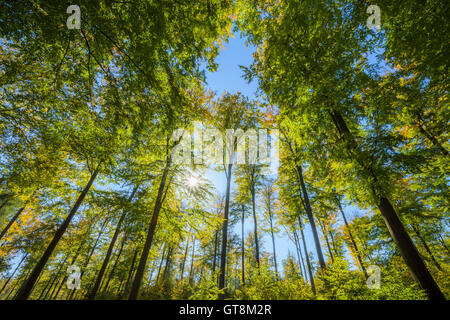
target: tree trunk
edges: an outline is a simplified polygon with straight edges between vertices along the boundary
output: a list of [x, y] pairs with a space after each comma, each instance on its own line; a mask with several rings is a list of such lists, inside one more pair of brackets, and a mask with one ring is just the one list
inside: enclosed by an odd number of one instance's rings
[[435, 258], [427, 244], [425, 240], [422, 236], [417, 228], [413, 225], [412, 226], [412, 227], [417, 236], [421, 241], [425, 249], [431, 258], [433, 262], [438, 269], [438, 270], [442, 271], [442, 269], [440, 265]]
[[[128, 212], [124, 210], [121, 215], [112, 238], [105, 257], [103, 261], [102, 265], [96, 278], [96, 280], [92, 289], [88, 294], [87, 299], [91, 300], [95, 299], [95, 297], [99, 289], [103, 279], [105, 272], [113, 251], [116, 242], [119, 234], [121, 230], [121, 226]], [[134, 196], [139, 186], [135, 186], [132, 191], [127, 201], [130, 202]]]
[[254, 225], [254, 229], [255, 247], [255, 256], [258, 269], [259, 271], [260, 267], [259, 250], [258, 231], [257, 226], [256, 207], [256, 203], [255, 187], [253, 182], [251, 188], [252, 204], [252, 208]]
[[134, 265], [137, 257], [138, 249], [136, 248], [133, 256], [132, 261], [128, 275], [126, 283], [124, 289], [124, 291], [121, 296], [124, 295], [126, 295], [128, 291], [130, 280], [131, 280], [134, 269]]
[[186, 238], [186, 245], [183, 259], [180, 272], [180, 281], [183, 280], [183, 277], [185, 265], [187, 257], [188, 250], [189, 246], [189, 234]]
[[242, 276], [242, 284], [245, 285], [245, 250], [244, 231], [244, 226], [245, 214], [244, 205], [242, 205], [242, 210], [241, 233], [241, 247], [242, 245], [241, 254], [241, 262], [242, 268], [241, 266]]
[[307, 248], [303, 230], [303, 225], [301, 221], [300, 217], [298, 217], [298, 221], [299, 221], [301, 235], [307, 264], [309, 277], [310, 277], [310, 281], [313, 294], [316, 295], [316, 291], [315, 286], [311, 265]]
[[125, 235], [122, 241], [120, 248], [113, 266], [109, 274], [109, 276], [106, 283], [104, 288], [103, 289], [104, 292], [106, 292], [110, 282], [113, 276], [118, 263], [122, 253], [123, 249], [124, 246], [127, 240], [127, 235]]
[[322, 232], [326, 241], [327, 248], [332, 262], [334, 262], [334, 260], [332, 252], [328, 238], [324, 227], [322, 223], [319, 218], [318, 222], [322, 230]]
[[269, 216], [270, 222], [271, 234], [273, 247], [274, 261], [275, 271], [277, 279], [278, 281], [279, 279], [278, 269], [277, 265], [276, 252], [274, 236], [273, 230], [273, 226], [272, 215], [270, 211], [270, 203], [269, 206]]
[[213, 267], [213, 273], [215, 273], [216, 265], [217, 254], [218, 244], [218, 230], [216, 230], [215, 235], [214, 250]]
[[15, 300], [25, 300], [29, 297], [38, 277], [39, 277], [47, 262], [69, 225], [73, 217], [76, 213], [79, 207], [83, 201], [91, 186], [97, 176], [98, 172], [98, 167], [92, 174], [87, 184], [81, 193], [73, 207], [64, 221], [60, 226], [56, 232], [52, 240], [45, 251], [43, 255], [34, 268], [30, 275], [25, 282], [24, 282], [19, 290]]
[[303, 195], [302, 202], [305, 208], [312, 231], [315, 244], [321, 270], [325, 268], [325, 263], [318, 235], [317, 229], [315, 224], [311, 206], [303, 177], [301, 164], [296, 166]]
[[15, 274], [26, 258], [29, 254], [27, 252], [22, 258], [16, 267], [11, 275], [4, 284], [0, 290], [0, 294], [1, 294]]
[[144, 276], [145, 270], [150, 249], [151, 249], [153, 238], [156, 228], [158, 220], [159, 213], [163, 203], [163, 195], [167, 177], [169, 172], [169, 168], [171, 164], [170, 158], [168, 158], [162, 175], [160, 184], [150, 224], [148, 230], [147, 235], [142, 254], [141, 253], [140, 261], [137, 268], [136, 273], [131, 289], [129, 299], [132, 300], [136, 300], [138, 297], [139, 290]]
[[194, 237], [193, 240], [193, 244], [192, 251], [191, 262], [189, 274], [189, 282], [191, 282], [192, 281], [193, 267], [194, 260], [195, 248], [196, 239]]
[[[359, 164], [368, 171], [375, 182], [371, 187], [373, 191], [373, 195], [376, 201], [387, 227], [403, 258], [414, 278], [427, 293], [429, 299], [433, 299], [443, 300], [445, 297], [424, 263], [410, 237], [406, 231], [395, 210], [389, 200], [383, 195], [383, 191], [376, 185], [377, 179], [370, 165], [368, 167], [359, 161]], [[341, 114], [334, 110], [329, 113], [340, 135], [346, 140], [349, 151], [359, 153], [356, 142], [350, 132]]]
[[355, 251], [355, 253], [357, 257], [358, 263], [360, 267], [366, 278], [367, 278], [367, 273], [361, 258], [359, 250], [355, 241], [353, 235], [349, 226], [345, 215], [341, 205], [340, 201], [339, 199], [338, 207], [339, 205], [339, 209], [343, 217], [346, 228], [349, 234], [350, 239]]
[[[304, 269], [303, 261], [300, 260], [299, 242], [297, 234], [294, 228], [293, 233], [294, 239], [294, 243], [296, 248], [296, 252], [300, 275], [304, 283], [307, 283], [306, 271], [306, 269], [304, 274], [303, 270]], [[303, 268], [302, 270], [302, 266], [303, 264]]]
[[13, 223], [14, 223], [25, 208], [26, 207], [21, 207], [16, 213], [10, 220], [5, 228], [1, 231], [0, 236], [0, 241], [3, 237], [7, 232]]
[[[86, 268], [89, 264], [90, 260], [92, 256], [103, 233], [107, 223], [109, 220], [109, 218], [106, 218], [100, 228], [100, 231], [92, 248], [88, 251], [88, 255], [86, 260], [82, 268], [81, 267], [80, 282], [85, 272]], [[68, 297], [67, 296], [67, 300], [71, 300], [73, 297], [77, 289], [72, 289], [72, 290]]]
[[157, 282], [158, 282], [160, 275], [160, 271], [161, 273], [162, 266], [166, 252], [166, 245], [164, 245], [163, 252], [160, 260], [160, 264], [158, 270], [156, 281]]
[[[67, 255], [63, 261], [59, 264], [58, 270], [54, 276], [48, 281], [47, 286], [46, 286], [41, 294], [38, 299], [40, 300], [42, 298], [44, 301], [52, 288], [53, 286], [59, 276], [64, 265], [68, 259], [69, 257], [69, 255]], [[45, 295], [42, 296], [43, 292], [45, 292]], [[44, 290], [47, 288], [48, 286], [48, 290]]]
[[[228, 223], [229, 210], [230, 194], [230, 187], [232, 175], [232, 165], [231, 162], [228, 166], [227, 180], [226, 195], [224, 213], [224, 218], [222, 234], [222, 241], [220, 259], [219, 285], [219, 290], [224, 289], [225, 285], [226, 258], [227, 248]], [[220, 298], [225, 297], [222, 294]]]

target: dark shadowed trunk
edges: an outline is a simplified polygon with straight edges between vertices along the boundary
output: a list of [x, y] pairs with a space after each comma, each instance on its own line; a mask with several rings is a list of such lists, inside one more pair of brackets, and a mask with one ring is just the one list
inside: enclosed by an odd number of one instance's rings
[[144, 246], [137, 269], [135, 277], [131, 287], [129, 299], [132, 300], [136, 300], [138, 297], [139, 291], [145, 271], [147, 264], [148, 255], [152, 245], [153, 237], [155, 233], [159, 215], [164, 200], [163, 198], [166, 182], [167, 177], [169, 173], [169, 169], [171, 164], [171, 159], [169, 156], [166, 161], [165, 167], [162, 175], [155, 204], [150, 223], [148, 229], [146, 240]]
[[314, 240], [319, 261], [320, 268], [323, 269], [325, 268], [325, 263], [319, 239], [317, 230], [312, 212], [312, 209], [310, 204], [309, 197], [304, 180], [302, 170], [302, 166], [297, 164], [296, 166], [299, 179], [303, 196], [302, 199], [303, 204], [308, 217], [309, 222], [311, 227]]
[[1, 231], [0, 236], [0, 241], [7, 232], [11, 226], [17, 219], [20, 215], [24, 209], [26, 207], [21, 207], [10, 220], [3, 230]]
[[245, 254], [244, 227], [245, 214], [244, 205], [242, 205], [242, 209], [241, 228], [241, 262], [242, 280], [242, 284], [245, 285]]
[[[230, 188], [232, 173], [232, 163], [228, 164], [227, 181], [226, 194], [224, 212], [224, 217], [222, 233], [222, 241], [220, 259], [219, 283], [219, 290], [223, 289], [225, 286], [226, 259], [227, 247], [228, 223], [229, 210], [230, 194]], [[222, 294], [220, 298], [224, 297]]]
[[310, 277], [310, 281], [313, 294], [316, 295], [316, 291], [315, 286], [313, 274], [308, 252], [304, 235], [303, 229], [303, 225], [299, 216], [298, 219], [300, 228], [301, 236], [307, 264], [309, 277]]
[[91, 186], [97, 176], [98, 172], [98, 167], [92, 174], [87, 184], [81, 193], [73, 207], [64, 221], [60, 226], [56, 232], [52, 240], [45, 251], [43, 255], [34, 268], [30, 275], [25, 282], [24, 282], [19, 290], [15, 300], [27, 300], [38, 278], [45, 266], [47, 262], [69, 225], [73, 217], [76, 213], [79, 207], [83, 201]]
[[[401, 254], [414, 278], [427, 293], [429, 298], [443, 300], [445, 297], [427, 268], [418, 251], [404, 227], [390, 201], [384, 194], [383, 190], [378, 185], [378, 180], [370, 163], [366, 164], [358, 161], [360, 166], [366, 170], [371, 177], [373, 181], [370, 186], [372, 190], [372, 194], [382, 215], [388, 229]], [[347, 149], [357, 159], [360, 152], [358, 145], [348, 128], [342, 115], [338, 111], [334, 110], [329, 113], [341, 137], [345, 139]]]
[[255, 249], [255, 256], [258, 269], [258, 271], [260, 267], [259, 250], [258, 230], [257, 224], [256, 207], [256, 203], [255, 186], [253, 181], [252, 183], [251, 189], [252, 205], [252, 209], [254, 225], [254, 229]]

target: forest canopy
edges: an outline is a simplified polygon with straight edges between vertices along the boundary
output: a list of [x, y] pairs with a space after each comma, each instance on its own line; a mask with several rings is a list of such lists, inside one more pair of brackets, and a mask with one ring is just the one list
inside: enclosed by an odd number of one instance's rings
[[[448, 106], [449, 6], [448, 1], [326, 0], [208, 0], [202, 1], [142, 0], [120, 1], [101, 0], [55, 1], [35, 0], [0, 3], [0, 300], [168, 299], [327, 300], [445, 299], [450, 295], [449, 269], [449, 130], [450, 110]], [[243, 79], [258, 86], [256, 97], [241, 92], [218, 92], [208, 86], [207, 75], [218, 71], [217, 59], [231, 38], [239, 34], [254, 51], [250, 65], [241, 65]]]

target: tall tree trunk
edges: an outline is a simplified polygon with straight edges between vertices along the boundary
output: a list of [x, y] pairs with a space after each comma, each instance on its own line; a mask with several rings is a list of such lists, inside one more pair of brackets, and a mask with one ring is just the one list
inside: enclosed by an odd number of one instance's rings
[[180, 276], [180, 281], [183, 280], [184, 270], [187, 257], [188, 250], [189, 246], [189, 234], [186, 238], [186, 245], [183, 260], [181, 265]]
[[444, 247], [448, 254], [450, 254], [450, 251], [446, 245], [444, 240], [440, 234], [439, 237], [439, 238], [442, 246]]
[[166, 279], [168, 279], [170, 271], [171, 266], [172, 256], [174, 249], [172, 246], [169, 246], [168, 253], [167, 253], [165, 266], [162, 278], [162, 282], [165, 283]]
[[[225, 285], [226, 258], [227, 250], [227, 246], [228, 224], [229, 211], [230, 193], [230, 187], [232, 175], [232, 166], [231, 162], [228, 166], [227, 181], [226, 194], [224, 212], [224, 218], [222, 234], [222, 241], [220, 259], [219, 285], [219, 290], [224, 289]], [[222, 294], [220, 298], [225, 297]]]
[[0, 290], [0, 295], [6, 287], [7, 285], [13, 277], [24, 261], [29, 254], [30, 253], [26, 253], [22, 258], [18, 264], [17, 265], [13, 272], [8, 278], [5, 282], [1, 289]]
[[[91, 300], [95, 299], [95, 297], [99, 289], [103, 279], [105, 272], [113, 251], [116, 242], [121, 229], [122, 224], [128, 212], [124, 210], [123, 211], [120, 217], [113, 236], [112, 238], [105, 257], [103, 261], [102, 265], [96, 278], [96, 280], [92, 289], [87, 296], [87, 299]], [[134, 196], [139, 186], [135, 186], [132, 191], [127, 201], [130, 202]]]
[[303, 274], [302, 266], [300, 260], [300, 255], [298, 249], [298, 244], [297, 233], [294, 229], [293, 235], [294, 233], [295, 254], [296, 253], [297, 256], [298, 268], [300, 272], [300, 276], [303, 281], [303, 282], [307, 283], [305, 282], [306, 276], [306, 274]]
[[[69, 255], [66, 255], [65, 259], [59, 264], [58, 269], [56, 273], [48, 282], [46, 288], [48, 287], [48, 289], [45, 293], [46, 294], [42, 296], [42, 292], [38, 299], [41, 299], [41, 297], [44, 301], [52, 288], [54, 283], [55, 283], [59, 276], [64, 265], [65, 264], [69, 257]], [[43, 292], [45, 291], [45, 287], [43, 291]]]
[[190, 268], [189, 275], [189, 282], [193, 281], [192, 280], [193, 270], [194, 257], [195, 253], [195, 248], [196, 240], [197, 239], [193, 238], [193, 243], [192, 252]]
[[215, 234], [214, 249], [213, 267], [213, 273], [215, 272], [216, 266], [217, 253], [218, 245], [218, 232], [220, 231], [216, 230]]
[[277, 263], [276, 254], [275, 241], [274, 237], [273, 228], [272, 214], [270, 211], [270, 203], [269, 205], [269, 216], [270, 222], [271, 234], [273, 247], [274, 261], [275, 271], [277, 279], [279, 280], [279, 277]]
[[308, 274], [309, 274], [312, 291], [314, 295], [316, 295], [316, 291], [315, 286], [313, 274], [308, 252], [304, 235], [303, 229], [303, 225], [299, 216], [298, 218], [300, 229], [303, 245], [306, 258], [307, 265], [308, 269]]
[[10, 220], [3, 230], [1, 231], [0, 236], [0, 241], [3, 237], [7, 232], [11, 226], [17, 219], [25, 208], [26, 207], [21, 207]]
[[420, 233], [416, 226], [412, 225], [412, 227], [418, 238], [419, 238], [423, 245], [425, 249], [431, 258], [433, 262], [438, 269], [438, 270], [442, 271], [442, 269], [440, 265], [435, 258], [425, 240]]
[[164, 259], [166, 252], [166, 245], [164, 244], [163, 252], [160, 260], [160, 264], [158, 270], [156, 281], [157, 282], [158, 282], [160, 275], [160, 274], [164, 260]]
[[150, 249], [151, 249], [153, 237], [155, 232], [158, 220], [160, 210], [162, 206], [163, 202], [163, 197], [166, 181], [171, 163], [170, 157], [166, 160], [166, 164], [162, 175], [160, 184], [150, 224], [148, 230], [147, 235], [142, 254], [141, 253], [140, 261], [137, 268], [135, 277], [131, 288], [130, 293], [129, 300], [136, 300], [138, 297], [139, 290], [144, 276], [145, 270]]
[[304, 180], [302, 170], [302, 166], [298, 164], [296, 166], [302, 192], [303, 193], [302, 202], [305, 208], [312, 231], [313, 236], [316, 248], [316, 250], [319, 261], [320, 268], [323, 270], [325, 267], [325, 263], [319, 239], [317, 230], [312, 212], [312, 209], [310, 203], [308, 194]]
[[127, 235], [125, 235], [120, 246], [120, 248], [115, 261], [112, 268], [110, 272], [106, 283], [104, 289], [103, 287], [103, 292], [107, 292], [107, 289], [111, 280], [113, 276], [118, 263], [122, 253], [123, 249], [124, 246], [127, 240]]
[[252, 183], [251, 190], [252, 204], [252, 208], [254, 225], [254, 229], [255, 247], [255, 256], [258, 269], [259, 271], [260, 267], [259, 250], [258, 231], [257, 226], [256, 207], [255, 183], [253, 181]]
[[242, 210], [241, 233], [241, 248], [242, 246], [241, 253], [241, 262], [242, 280], [242, 284], [245, 285], [245, 250], [244, 231], [244, 226], [245, 214], [244, 205], [242, 205]]
[[[96, 240], [93, 245], [88, 252], [88, 255], [86, 260], [81, 269], [80, 280], [80, 282], [85, 272], [86, 268], [89, 264], [91, 258], [97, 247], [99, 241], [110, 218], [106, 218], [102, 224], [100, 228], [99, 234], [97, 236]], [[71, 300], [77, 290], [77, 289], [74, 288], [68, 296], [66, 300]]]
[[73, 207], [64, 221], [60, 226], [56, 232], [52, 240], [45, 251], [43, 255], [34, 268], [30, 275], [25, 282], [24, 282], [19, 290], [15, 300], [27, 300], [35, 284], [37, 279], [41, 273], [54, 250], [60, 240], [68, 227], [73, 217], [76, 213], [79, 207], [83, 201], [91, 186], [97, 176], [98, 172], [98, 166], [91, 176], [87, 184], [81, 193]]
[[318, 222], [322, 230], [322, 232], [326, 241], [327, 248], [332, 262], [334, 262], [334, 260], [332, 252], [327, 235], [327, 234], [324, 227], [323, 223], [318, 218]]
[[335, 253], [335, 257], [336, 255], [337, 257], [340, 256], [338, 250], [337, 250], [333, 234], [333, 230], [332, 227], [330, 232], [329, 232], [331, 240], [332, 245]]
[[340, 202], [340, 199], [338, 203], [339, 209], [343, 217], [346, 228], [349, 234], [350, 239], [355, 251], [355, 253], [357, 257], [358, 263], [362, 271], [367, 278], [367, 273], [361, 258], [359, 250], [355, 241], [352, 233], [350, 228], [343, 210]]
[[[5, 299], [6, 300], [8, 300], [9, 296], [12, 294], [19, 283], [23, 283], [23, 281], [22, 280], [27, 278], [31, 272], [33, 270], [28, 270], [30, 271], [27, 271], [25, 275], [22, 277], [21, 275], [20, 279], [17, 279], [13, 287], [10, 291]], [[17, 291], [16, 294], [15, 293], [14, 298], [17, 294]]]
[[[405, 262], [415, 279], [427, 293], [429, 299], [436, 299], [441, 300], [446, 299], [427, 268], [418, 251], [404, 227], [391, 203], [384, 194], [383, 190], [377, 186], [378, 180], [371, 165], [362, 163], [358, 161], [361, 167], [366, 169], [374, 181], [371, 186], [373, 196], [382, 215], [386, 225]], [[329, 113], [336, 127], [340, 134], [346, 141], [348, 150], [357, 154], [353, 155], [358, 159], [359, 150], [356, 142], [348, 128], [342, 115], [338, 111], [334, 110]]]
[[138, 252], [138, 249], [136, 248], [133, 256], [132, 261], [128, 275], [126, 283], [124, 288], [124, 292], [122, 293], [120, 297], [127, 294], [129, 286], [129, 284], [131, 280], [134, 269], [134, 267]]

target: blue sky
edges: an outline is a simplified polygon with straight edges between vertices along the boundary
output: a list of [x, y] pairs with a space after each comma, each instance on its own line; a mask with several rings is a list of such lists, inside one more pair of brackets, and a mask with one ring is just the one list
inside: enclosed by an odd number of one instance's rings
[[[218, 69], [214, 72], [207, 72], [206, 77], [206, 86], [220, 96], [225, 91], [232, 93], [240, 92], [251, 99], [256, 99], [256, 92], [258, 87], [256, 82], [249, 83], [243, 77], [243, 70], [239, 67], [240, 65], [249, 67], [253, 60], [252, 54], [256, 49], [252, 46], [247, 47], [244, 39], [237, 33], [234, 37], [229, 39], [229, 42], [224, 44], [225, 49], [223, 49], [215, 60], [218, 65]], [[289, 252], [296, 258], [295, 246], [285, 233], [282, 227], [276, 237], [275, 242], [276, 244], [277, 258], [279, 270], [281, 270], [281, 261], [286, 258]], [[221, 195], [225, 193], [226, 182], [224, 172], [208, 170], [206, 176], [213, 184]], [[307, 223], [305, 233], [308, 250], [315, 256], [315, 248], [309, 225]], [[259, 230], [259, 236], [263, 238], [264, 251], [272, 252], [272, 245], [269, 233], [262, 234]], [[251, 232], [253, 232], [253, 223], [250, 217], [245, 220], [245, 238]], [[240, 235], [240, 224], [232, 231]], [[344, 208], [349, 219], [352, 215], [348, 208]], [[322, 249], [325, 255], [326, 248], [322, 245]], [[352, 259], [348, 259], [353, 263]]]

